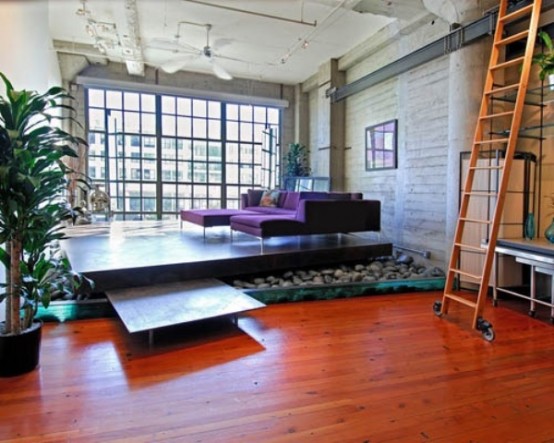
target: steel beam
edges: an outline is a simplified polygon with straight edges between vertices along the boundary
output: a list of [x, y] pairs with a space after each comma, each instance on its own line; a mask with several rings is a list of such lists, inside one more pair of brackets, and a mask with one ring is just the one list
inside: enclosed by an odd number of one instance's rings
[[[493, 34], [496, 26], [498, 12], [496, 8], [480, 19], [454, 30], [445, 36], [355, 81], [337, 89], [329, 94], [332, 103], [338, 102], [388, 79], [394, 77], [442, 56], [458, 50], [480, 39]], [[543, 0], [542, 12], [554, 8], [554, 0]]]

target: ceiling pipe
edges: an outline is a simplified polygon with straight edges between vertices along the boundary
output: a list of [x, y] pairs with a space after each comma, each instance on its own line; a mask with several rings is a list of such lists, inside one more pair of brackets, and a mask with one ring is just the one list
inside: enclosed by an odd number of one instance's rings
[[314, 27], [317, 26], [317, 21], [312, 22], [308, 22], [302, 19], [298, 20], [279, 16], [275, 16], [258, 12], [231, 7], [217, 4], [209, 3], [197, 0], [182, 0], [187, 2], [226, 10], [241, 13], [253, 15], [260, 17], [277, 20], [283, 21], [291, 23]]
[[321, 28], [325, 22], [347, 3], [350, 0], [342, 0], [341, 2], [334, 6], [332, 10], [328, 13], [320, 23], [318, 27], [312, 30], [307, 34], [303, 37], [299, 38], [296, 42], [279, 61], [283, 64], [286, 63], [291, 56], [300, 48], [306, 49], [309, 45], [311, 40]]

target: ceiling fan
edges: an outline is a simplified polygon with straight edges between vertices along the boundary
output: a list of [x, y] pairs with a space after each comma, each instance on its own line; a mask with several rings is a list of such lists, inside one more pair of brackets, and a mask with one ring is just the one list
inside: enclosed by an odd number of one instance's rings
[[174, 73], [187, 66], [187, 64], [196, 60], [204, 60], [208, 62], [211, 69], [215, 76], [224, 80], [230, 80], [233, 78], [231, 74], [218, 63], [215, 59], [218, 58], [222, 58], [237, 61], [243, 61], [227, 57], [219, 56], [215, 54], [211, 45], [210, 44], [210, 32], [213, 25], [209, 24], [203, 25], [206, 30], [206, 44], [202, 49], [190, 48], [196, 53], [171, 59], [163, 63], [160, 67], [164, 72], [170, 73]]

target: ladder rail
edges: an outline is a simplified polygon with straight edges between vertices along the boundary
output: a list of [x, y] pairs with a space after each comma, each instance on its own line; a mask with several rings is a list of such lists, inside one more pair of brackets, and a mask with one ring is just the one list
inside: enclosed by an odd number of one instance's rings
[[500, 227], [500, 221], [502, 216], [513, 160], [518, 139], [518, 134], [522, 119], [525, 97], [527, 92], [532, 61], [532, 55], [534, 50], [537, 33], [541, 4], [541, 0], [535, 0], [535, 7], [531, 12], [528, 37], [527, 39], [524, 60], [521, 67], [520, 80], [520, 86], [516, 98], [510, 131], [509, 139], [504, 160], [504, 166], [501, 176], [496, 203], [492, 219], [493, 221], [489, 233], [489, 246], [485, 255], [485, 261], [483, 267], [483, 272], [477, 298], [477, 308], [474, 313], [473, 320], [473, 327], [475, 328], [479, 319], [482, 315], [488, 289], [488, 283], [490, 278], [498, 234]]
[[[474, 135], [474, 139], [462, 193], [459, 212], [454, 235], [442, 302], [439, 315], [448, 314], [450, 300], [460, 302], [460, 298], [453, 295], [456, 275], [470, 275], [459, 268], [462, 249], [473, 248], [463, 242], [465, 225], [478, 221], [488, 225], [488, 243], [485, 249], [478, 246], [484, 253], [482, 272], [478, 277], [479, 285], [476, 303], [463, 303], [474, 308], [473, 328], [483, 330], [483, 323], [489, 324], [482, 318], [494, 256], [514, 156], [523, 114], [538, 26], [542, 0], [536, 0], [531, 4], [507, 14], [509, 0], [500, 0], [497, 25], [494, 36], [487, 74], [485, 79], [482, 99]], [[488, 220], [478, 220], [467, 216], [472, 196], [480, 195], [473, 188], [477, 171], [487, 170], [497, 169], [500, 176], [496, 191], [496, 197], [492, 205], [492, 218]], [[496, 168], [487, 168], [479, 167], [478, 162], [484, 146], [491, 146], [495, 143], [502, 143], [506, 145], [503, 166]], [[484, 139], [486, 123], [497, 117], [511, 117], [509, 136], [504, 139]], [[493, 107], [492, 98], [497, 94], [504, 93], [513, 89], [516, 93], [513, 110], [496, 113], [491, 112]], [[519, 83], [502, 86], [495, 84], [494, 77], [495, 73], [506, 68], [520, 65]], [[527, 38], [524, 56], [511, 60], [499, 62], [507, 44]], [[528, 14], [528, 29], [508, 37], [504, 37], [505, 25], [514, 19]], [[490, 218], [490, 210], [487, 210]]]
[[[475, 174], [478, 157], [478, 151], [475, 145], [473, 145], [469, 161], [469, 166], [464, 185], [463, 194], [465, 197], [462, 198], [458, 217], [456, 224], [452, 250], [448, 268], [449, 270], [456, 268], [461, 249], [456, 245], [462, 243], [463, 229], [462, 230], [463, 222], [460, 218], [466, 214], [469, 206], [469, 199], [467, 195], [471, 192]], [[489, 102], [485, 98], [485, 93], [493, 88], [494, 82], [494, 74], [492, 70], [488, 68], [484, 86], [484, 94], [481, 103], [474, 136], [474, 140], [482, 140], [483, 136], [483, 126], [479, 123], [485, 120], [484, 117], [489, 115]], [[499, 18], [497, 27], [496, 27], [493, 41], [495, 42], [501, 39], [504, 29], [504, 25], [500, 18], [506, 15], [507, 7], [507, 0], [501, 0], [499, 8]], [[489, 67], [497, 65], [500, 55], [500, 51], [497, 45], [493, 45], [489, 61]], [[445, 284], [445, 291], [453, 287], [455, 275], [448, 270]], [[444, 296], [441, 308], [441, 314], [448, 314], [450, 299]]]

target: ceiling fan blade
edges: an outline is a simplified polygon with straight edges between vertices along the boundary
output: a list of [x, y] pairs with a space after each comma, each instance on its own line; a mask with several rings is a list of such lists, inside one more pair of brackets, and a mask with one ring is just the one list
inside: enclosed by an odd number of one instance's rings
[[218, 64], [212, 59], [210, 59], [211, 67], [212, 70], [215, 75], [219, 78], [223, 80], [232, 80], [233, 78], [222, 66]]
[[175, 52], [200, 52], [200, 49], [186, 43], [173, 39], [153, 38], [146, 42], [145, 47], [147, 48], [163, 50]]
[[195, 55], [190, 56], [173, 58], [161, 64], [160, 68], [165, 72], [171, 74], [176, 72], [186, 66], [187, 63], [194, 59], [199, 57]]

